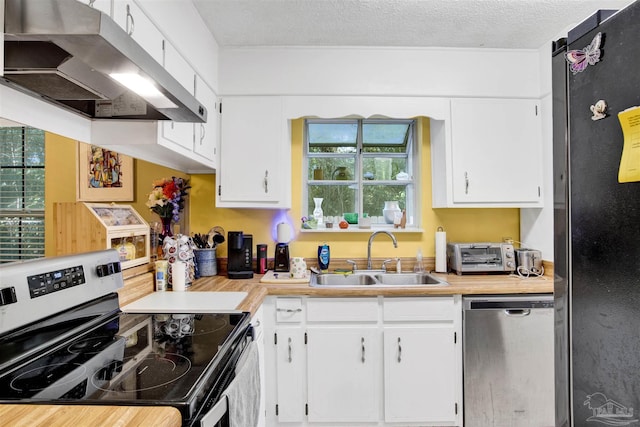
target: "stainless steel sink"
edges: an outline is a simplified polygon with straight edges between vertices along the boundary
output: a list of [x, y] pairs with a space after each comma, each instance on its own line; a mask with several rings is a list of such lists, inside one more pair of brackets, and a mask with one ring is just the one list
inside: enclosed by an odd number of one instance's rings
[[448, 282], [443, 281], [427, 273], [383, 273], [375, 276], [379, 282], [385, 285], [401, 286], [412, 285], [448, 285]]
[[391, 273], [369, 272], [365, 271], [348, 274], [342, 274], [328, 273], [316, 275], [312, 275], [310, 285], [314, 287], [356, 287], [360, 286], [375, 287], [382, 287], [405, 286], [409, 287], [422, 286], [446, 286], [450, 284], [427, 273]]
[[[354, 286], [373, 285], [377, 283], [376, 279], [372, 275], [364, 274], [336, 274], [329, 273], [325, 274], [315, 275], [316, 279], [314, 283], [318, 286]], [[314, 282], [312, 279], [312, 285]]]

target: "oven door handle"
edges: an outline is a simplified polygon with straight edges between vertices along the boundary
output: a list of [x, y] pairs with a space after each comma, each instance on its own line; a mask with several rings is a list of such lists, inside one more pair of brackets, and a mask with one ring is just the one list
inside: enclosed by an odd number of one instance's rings
[[228, 405], [227, 396], [222, 396], [222, 398], [204, 415], [200, 421], [200, 426], [214, 426], [218, 424], [222, 420], [228, 409]]

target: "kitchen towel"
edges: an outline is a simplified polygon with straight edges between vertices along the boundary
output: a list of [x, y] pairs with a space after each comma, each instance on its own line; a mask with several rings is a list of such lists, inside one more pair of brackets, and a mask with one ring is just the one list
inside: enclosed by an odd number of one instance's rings
[[446, 248], [446, 233], [442, 227], [438, 227], [438, 228], [435, 234], [435, 272], [446, 273], [447, 269]]
[[222, 395], [227, 397], [228, 405], [229, 421], [230, 427], [247, 427], [256, 426], [259, 416], [260, 392], [260, 381], [258, 351], [256, 343], [252, 341], [241, 357], [236, 368], [236, 376]]

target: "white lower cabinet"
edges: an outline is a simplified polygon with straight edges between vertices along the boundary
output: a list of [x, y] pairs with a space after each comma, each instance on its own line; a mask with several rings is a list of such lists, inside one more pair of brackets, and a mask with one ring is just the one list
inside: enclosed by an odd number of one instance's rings
[[384, 413], [386, 422], [419, 422], [424, 421], [441, 422], [445, 425], [452, 425], [456, 419], [456, 367], [454, 332], [453, 326], [437, 326], [397, 327], [384, 327]]
[[304, 342], [304, 331], [298, 327], [281, 327], [274, 334], [274, 342], [275, 352], [270, 353], [275, 359], [275, 384], [275, 405], [270, 405], [267, 397], [267, 425], [270, 425], [269, 420], [274, 413], [280, 422], [299, 422], [304, 419], [305, 411], [306, 394], [304, 390], [304, 380], [306, 369], [306, 350]]
[[369, 426], [462, 426], [462, 345], [460, 341], [462, 320], [461, 299], [458, 295], [442, 297], [360, 297], [348, 298], [268, 297], [265, 302], [265, 332], [267, 337], [273, 334], [273, 345], [265, 349], [267, 383], [266, 410], [267, 425], [306, 426], [364, 425]]
[[308, 327], [307, 361], [308, 422], [359, 422], [378, 421], [378, 380], [380, 368], [380, 338], [376, 327], [342, 326], [337, 325], [325, 327]]

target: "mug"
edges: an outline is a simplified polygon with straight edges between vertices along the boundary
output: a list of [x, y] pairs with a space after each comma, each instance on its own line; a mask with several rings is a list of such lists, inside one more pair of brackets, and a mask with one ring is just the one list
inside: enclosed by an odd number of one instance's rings
[[292, 257], [291, 260], [290, 271], [292, 278], [298, 279], [302, 279], [307, 277], [307, 265], [303, 257]]

